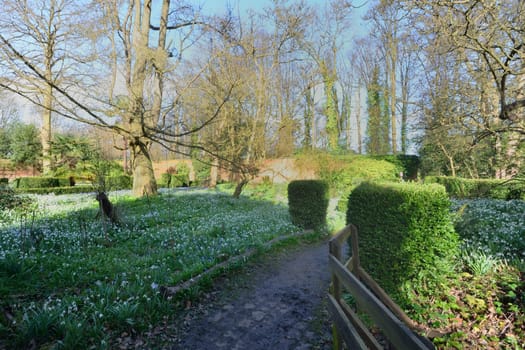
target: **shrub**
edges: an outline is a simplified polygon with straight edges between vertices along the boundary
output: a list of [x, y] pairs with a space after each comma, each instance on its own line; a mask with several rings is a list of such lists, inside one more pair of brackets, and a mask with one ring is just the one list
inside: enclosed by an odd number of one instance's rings
[[110, 190], [115, 190], [130, 189], [132, 188], [133, 180], [131, 176], [127, 175], [121, 175], [119, 176], [109, 176], [105, 178], [107, 189]]
[[349, 197], [347, 216], [347, 224], [351, 223], [357, 226], [359, 231], [359, 245], [361, 262], [364, 268], [400, 306], [406, 308], [410, 306], [410, 292], [426, 285], [438, 282], [440, 276], [446, 275], [452, 268], [452, 262], [458, 251], [458, 238], [453, 227], [450, 214], [450, 202], [444, 188], [438, 185], [398, 184], [383, 184], [363, 183], [354, 190]]
[[159, 187], [162, 187], [169, 188], [171, 183], [171, 176], [173, 176], [169, 173], [164, 173], [160, 175], [162, 176], [161, 177], [159, 181]]
[[74, 182], [73, 177], [59, 177], [58, 180], [58, 186], [61, 187], [65, 187], [74, 186]]
[[28, 200], [22, 197], [21, 197], [12, 189], [8, 187], [0, 187], [0, 213], [4, 210], [13, 209], [17, 207], [22, 206]]
[[486, 198], [510, 200], [513, 199], [524, 199], [525, 189], [525, 185], [523, 182], [503, 180], [493, 179], [468, 179], [456, 177], [438, 176], [427, 176], [425, 179], [425, 183], [437, 183], [443, 185], [450, 197], [462, 199], [463, 198]]
[[55, 195], [68, 194], [86, 193], [95, 191], [94, 187], [90, 185], [77, 185], [79, 186], [62, 187], [40, 188], [15, 189], [17, 193], [38, 194], [47, 194], [54, 193]]
[[209, 182], [211, 171], [211, 165], [207, 163], [202, 162], [198, 160], [193, 160], [192, 163], [195, 173], [195, 186], [207, 184]]
[[307, 229], [318, 229], [323, 227], [326, 223], [326, 219], [328, 204], [328, 186], [326, 182], [317, 180], [300, 180], [292, 181], [288, 186], [288, 198], [289, 210], [291, 217], [292, 223], [297, 226]]
[[17, 188], [25, 189], [28, 188], [42, 188], [59, 187], [59, 178], [51, 177], [22, 177], [17, 182]]
[[187, 174], [175, 174], [171, 176], [170, 184], [170, 188], [184, 187], [188, 187], [189, 185], [189, 175]]
[[406, 180], [413, 180], [417, 179], [419, 169], [421, 161], [418, 156], [414, 155], [396, 154], [398, 155], [386, 155], [370, 156], [372, 159], [388, 161], [396, 166], [400, 172], [403, 171], [403, 178]]
[[7, 178], [0, 178], [0, 187], [5, 186], [5, 187], [8, 186], [9, 182], [9, 179]]
[[332, 196], [347, 195], [354, 188], [364, 181], [369, 180], [387, 180], [394, 181], [399, 179], [399, 173], [403, 168], [386, 160], [374, 159], [368, 156], [354, 155], [335, 155], [323, 152], [308, 152], [297, 156], [296, 163], [299, 169], [312, 169], [318, 177], [326, 182], [329, 186]]

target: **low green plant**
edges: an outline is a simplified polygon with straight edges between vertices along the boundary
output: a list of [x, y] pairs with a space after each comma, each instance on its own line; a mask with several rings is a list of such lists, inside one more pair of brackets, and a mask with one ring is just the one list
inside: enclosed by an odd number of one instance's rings
[[462, 262], [465, 269], [469, 272], [476, 276], [481, 276], [493, 273], [500, 262], [500, 260], [480, 250], [476, 249], [465, 249], [460, 253], [460, 258]]

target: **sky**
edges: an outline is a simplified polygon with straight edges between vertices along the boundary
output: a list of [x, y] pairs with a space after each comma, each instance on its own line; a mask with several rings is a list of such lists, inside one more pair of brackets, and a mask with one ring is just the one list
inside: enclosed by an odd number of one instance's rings
[[[212, 14], [214, 13], [218, 14], [225, 13], [228, 5], [233, 8], [235, 12], [239, 12], [241, 16], [251, 9], [259, 13], [264, 9], [272, 6], [272, 0], [190, 0], [190, 2], [198, 6], [201, 5], [202, 9], [205, 14]], [[355, 24], [355, 28], [356, 32], [362, 31], [364, 28], [364, 22], [361, 18], [366, 12], [372, 0], [352, 0], [353, 4], [357, 7], [353, 12], [353, 20]], [[328, 0], [305, 0], [306, 3], [310, 5], [323, 6]]]

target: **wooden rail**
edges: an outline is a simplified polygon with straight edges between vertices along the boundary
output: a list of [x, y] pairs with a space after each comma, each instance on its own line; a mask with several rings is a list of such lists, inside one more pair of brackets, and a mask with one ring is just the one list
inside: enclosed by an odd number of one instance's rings
[[[398, 350], [425, 350], [434, 349], [433, 344], [428, 339], [421, 337], [411, 330], [419, 328], [414, 323], [372, 278], [360, 266], [358, 242], [358, 232], [356, 227], [350, 224], [344, 228], [329, 241], [329, 265], [332, 276], [332, 282], [331, 293], [328, 297], [328, 310], [333, 320], [334, 344], [334, 349], [342, 349], [343, 340], [348, 349], [383, 349], [383, 347], [370, 332], [360, 319], [356, 313], [342, 298], [343, 287], [351, 294], [360, 310], [366, 313], [369, 317], [381, 330], [386, 340]], [[352, 256], [345, 264], [342, 259], [342, 247], [351, 238]]]

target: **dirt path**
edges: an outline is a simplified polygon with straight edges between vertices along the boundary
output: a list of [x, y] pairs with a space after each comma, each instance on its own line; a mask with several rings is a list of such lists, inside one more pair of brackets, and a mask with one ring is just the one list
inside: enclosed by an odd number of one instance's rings
[[241, 275], [221, 281], [219, 288], [208, 295], [208, 300], [203, 300], [202, 304], [191, 307], [177, 327], [177, 336], [171, 349], [207, 349], [250, 350], [265, 349], [331, 349], [331, 333], [327, 315], [325, 310], [326, 294], [329, 283], [327, 242], [323, 242], [293, 247], [267, 258], [243, 271]]

